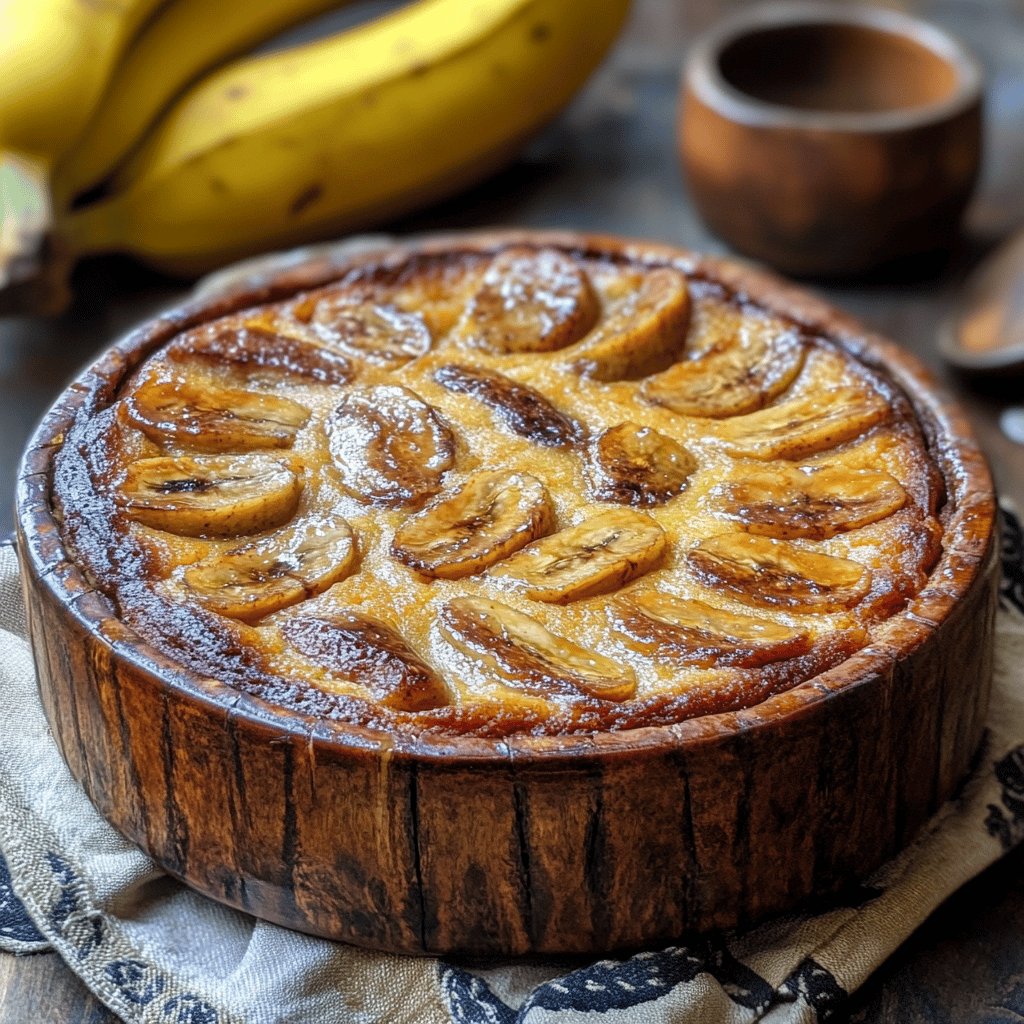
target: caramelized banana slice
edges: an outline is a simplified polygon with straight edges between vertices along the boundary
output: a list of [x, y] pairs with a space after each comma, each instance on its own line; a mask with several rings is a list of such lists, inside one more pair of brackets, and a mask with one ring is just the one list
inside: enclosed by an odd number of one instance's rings
[[150, 527], [185, 536], [204, 537], [221, 537], [251, 534], [278, 527], [294, 515], [302, 489], [302, 483], [287, 461], [264, 454], [255, 453], [230, 457], [162, 457], [143, 459], [130, 464], [117, 495], [118, 502], [130, 517]]
[[591, 443], [591, 480], [593, 496], [598, 500], [638, 506], [647, 506], [663, 503], [683, 491], [690, 475], [696, 467], [696, 460], [680, 443], [650, 427], [643, 427], [633, 423], [624, 423], [603, 432]]
[[683, 274], [671, 268], [657, 268], [645, 274], [639, 288], [610, 305], [602, 321], [590, 335], [566, 355], [566, 366], [576, 372], [600, 381], [635, 379], [658, 371], [672, 363], [684, 342], [689, 312], [687, 284]]
[[186, 569], [183, 578], [187, 587], [206, 607], [220, 614], [247, 622], [254, 622], [274, 612], [321, 593], [350, 573], [355, 563], [356, 549], [351, 526], [341, 517], [330, 517], [322, 522], [307, 520], [282, 533], [242, 546], [222, 555], [211, 555]]
[[545, 486], [531, 474], [487, 471], [475, 474], [452, 496], [441, 500], [409, 519], [396, 533], [391, 550], [394, 557], [422, 574], [436, 578], [457, 579], [476, 573], [520, 549], [552, 528], [554, 515]]
[[448, 334], [459, 321], [490, 260], [488, 254], [464, 251], [457, 254], [439, 252], [415, 255], [395, 261], [370, 260], [353, 268], [338, 282], [299, 296], [290, 307], [290, 313], [297, 320], [307, 323], [312, 320], [318, 303], [325, 297], [332, 300], [341, 292], [347, 297], [366, 303], [387, 304], [401, 311], [412, 311], [421, 316], [432, 337], [436, 339]]
[[416, 506], [440, 490], [442, 475], [454, 462], [454, 439], [449, 428], [432, 408], [410, 390], [394, 384], [352, 389], [336, 408], [329, 425], [330, 450], [341, 472], [345, 488], [359, 501], [388, 508]]
[[509, 579], [523, 586], [526, 594], [534, 600], [562, 604], [616, 589], [653, 568], [662, 558], [667, 548], [667, 541], [661, 525], [645, 514], [625, 509], [613, 509], [595, 515], [578, 526], [571, 527], [532, 544], [500, 566], [490, 570], [490, 576]]
[[678, 413], [697, 417], [722, 418], [748, 413], [763, 407], [790, 386], [804, 365], [805, 345], [795, 332], [788, 332], [769, 341], [756, 332], [743, 343], [725, 344], [698, 358], [682, 361], [644, 382], [640, 394], [650, 403], [664, 406]]
[[379, 703], [395, 710], [413, 712], [437, 708], [450, 703], [450, 695], [444, 682], [393, 628], [378, 620], [352, 611], [346, 611], [327, 617], [298, 617], [285, 622], [281, 631], [289, 643], [302, 654], [316, 662], [337, 678], [365, 686]]
[[727, 666], [751, 668], [802, 655], [810, 651], [811, 639], [807, 633], [785, 625], [717, 608], [698, 600], [684, 600], [655, 590], [622, 597], [615, 603], [621, 629], [644, 648], [657, 653], [666, 653], [683, 664], [704, 668]]
[[600, 313], [599, 301], [586, 274], [570, 257], [552, 248], [533, 249], [519, 246], [505, 249], [495, 257], [482, 277], [481, 286], [469, 303], [455, 334], [462, 345], [496, 353], [543, 352], [561, 349], [583, 337], [596, 323]]
[[718, 427], [718, 436], [728, 451], [734, 454], [764, 460], [781, 458], [798, 459], [835, 447], [862, 434], [889, 416], [889, 406], [879, 394], [865, 387], [839, 386], [809, 393], [784, 403], [726, 421]]
[[441, 367], [434, 373], [434, 380], [450, 392], [469, 394], [493, 410], [514, 433], [547, 447], [567, 447], [576, 443], [582, 431], [577, 423], [555, 408], [546, 397], [527, 385], [520, 384], [499, 373], [453, 364]]
[[294, 443], [297, 432], [308, 421], [310, 413], [306, 407], [289, 399], [265, 393], [221, 387], [210, 381], [189, 379], [162, 380], [156, 377], [145, 382], [125, 400], [127, 418], [153, 441], [163, 444], [170, 442], [203, 452], [216, 452], [289, 447]]
[[344, 356], [325, 347], [278, 332], [271, 327], [245, 322], [213, 323], [182, 335], [167, 348], [168, 358], [184, 363], [194, 359], [243, 371], [250, 377], [257, 370], [270, 371], [276, 377], [299, 376], [319, 383], [346, 384], [353, 376], [351, 364]]
[[864, 598], [870, 589], [871, 572], [857, 561], [807, 551], [788, 543], [737, 531], [705, 539], [687, 554], [687, 560], [694, 575], [706, 586], [724, 588], [746, 603], [769, 607], [780, 607], [800, 611], [824, 613], [851, 608]]
[[431, 334], [420, 313], [403, 311], [393, 305], [370, 301], [357, 296], [335, 293], [318, 298], [308, 309], [296, 306], [296, 317], [307, 320], [319, 336], [348, 355], [388, 368], [400, 366], [428, 352], [432, 344]]
[[907, 495], [901, 485], [888, 473], [869, 469], [852, 470], [839, 465], [815, 469], [799, 469], [778, 465], [771, 469], [748, 471], [737, 479], [713, 488], [711, 492], [724, 516], [739, 522], [748, 532], [779, 538], [805, 537], [820, 540], [867, 525], [887, 517], [906, 505]]
[[604, 700], [620, 702], [632, 697], [636, 690], [636, 679], [631, 669], [595, 652], [588, 651], [569, 641], [552, 633], [536, 620], [504, 604], [478, 597], [463, 597], [454, 600], [444, 607], [439, 620], [441, 631], [449, 643], [473, 661], [482, 664], [488, 676], [497, 675], [505, 685], [544, 695], [559, 691], [578, 692]]

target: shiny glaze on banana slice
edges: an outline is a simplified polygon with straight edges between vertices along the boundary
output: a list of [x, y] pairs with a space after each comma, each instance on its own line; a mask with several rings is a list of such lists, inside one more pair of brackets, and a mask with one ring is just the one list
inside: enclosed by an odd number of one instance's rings
[[879, 521], [904, 507], [908, 496], [898, 481], [883, 471], [867, 469], [848, 469], [840, 465], [798, 469], [779, 464], [769, 469], [748, 471], [727, 483], [716, 486], [710, 493], [721, 513], [737, 522], [748, 532], [782, 539], [803, 537], [821, 540]]
[[567, 691], [618, 703], [630, 698], [636, 693], [636, 679], [631, 669], [552, 633], [538, 621], [502, 603], [478, 597], [462, 597], [449, 602], [441, 612], [439, 623], [442, 634], [451, 645], [482, 668], [488, 678], [496, 677], [505, 685], [545, 696]]
[[871, 586], [871, 571], [856, 561], [804, 550], [789, 542], [738, 532], [718, 535], [702, 541], [687, 554], [687, 562], [694, 576], [706, 586], [723, 588], [744, 602], [754, 605], [806, 612], [828, 613], [851, 608], [865, 597]]
[[576, 372], [600, 381], [630, 380], [652, 374], [671, 364], [684, 344], [689, 312], [687, 283], [683, 274], [671, 268], [656, 268], [646, 273], [635, 290], [610, 303], [597, 327], [570, 352], [565, 353], [564, 365]]
[[843, 385], [810, 392], [799, 397], [758, 411], [724, 421], [717, 426], [716, 435], [729, 453], [761, 460], [784, 459], [800, 459], [838, 446], [861, 435], [890, 416], [890, 408], [883, 397], [869, 388]]
[[435, 410], [409, 389], [395, 384], [351, 389], [338, 405], [328, 424], [330, 450], [349, 493], [361, 502], [389, 508], [415, 507], [440, 490], [442, 475], [454, 462], [455, 447], [452, 432]]
[[[432, 338], [439, 339], [451, 332], [463, 315], [470, 299], [479, 286], [481, 276], [490, 262], [490, 256], [484, 253], [466, 251], [453, 258], [448, 254], [417, 254], [408, 259], [382, 263], [372, 260], [354, 267], [346, 273], [340, 284], [340, 291], [361, 301], [389, 305], [401, 311], [412, 312], [422, 317]], [[332, 297], [338, 293], [338, 285], [329, 285], [299, 297], [293, 307], [295, 316], [309, 319], [313, 308], [320, 297]]]
[[571, 527], [533, 543], [505, 562], [488, 571], [491, 577], [508, 580], [522, 587], [526, 595], [534, 600], [562, 604], [614, 590], [655, 567], [662, 559], [667, 549], [667, 539], [660, 525], [648, 515], [626, 509], [611, 509], [592, 516], [579, 525]]
[[529, 386], [518, 383], [499, 373], [454, 364], [440, 367], [434, 374], [434, 380], [450, 392], [470, 395], [495, 411], [500, 419], [515, 433], [545, 447], [569, 447], [577, 442], [583, 429], [569, 417], [561, 412], [542, 394]]
[[761, 408], [779, 395], [793, 383], [804, 364], [805, 343], [793, 332], [787, 332], [769, 341], [756, 333], [745, 342], [726, 343], [697, 358], [678, 362], [664, 372], [646, 380], [641, 387], [641, 395], [648, 402], [666, 407], [675, 412], [696, 417], [721, 418], [748, 413]]
[[356, 562], [356, 546], [351, 526], [341, 517], [331, 516], [322, 521], [307, 520], [281, 532], [223, 554], [211, 555], [184, 570], [183, 578], [186, 586], [206, 607], [220, 614], [246, 622], [254, 622], [270, 614], [322, 593], [351, 572]]
[[211, 381], [189, 377], [168, 379], [153, 377], [141, 384], [125, 401], [124, 408], [128, 420], [158, 444], [173, 444], [202, 452], [214, 453], [258, 449], [286, 448], [293, 445], [298, 431], [309, 420], [310, 412], [306, 407], [289, 399], [266, 393], [222, 387]]
[[170, 359], [180, 363], [196, 360], [237, 370], [249, 380], [258, 379], [285, 381], [294, 376], [319, 383], [344, 384], [351, 380], [353, 372], [350, 362], [341, 354], [323, 346], [277, 331], [272, 317], [254, 318], [250, 321], [241, 321], [236, 318], [211, 324], [185, 333], [168, 347], [167, 354]]
[[411, 647], [395, 629], [377, 619], [352, 611], [344, 611], [325, 617], [297, 617], [283, 624], [280, 630], [290, 645], [336, 678], [366, 686], [375, 700], [394, 710], [412, 712], [441, 707], [451, 702], [445, 682]]
[[222, 537], [252, 534], [280, 526], [295, 514], [303, 484], [287, 460], [260, 453], [234, 456], [186, 457], [161, 457], [138, 460], [129, 465], [116, 496], [118, 503], [131, 518], [147, 526], [184, 536], [203, 537]]
[[720, 609], [698, 600], [686, 600], [656, 591], [648, 591], [622, 596], [614, 604], [614, 621], [635, 647], [655, 656], [667, 656], [678, 663], [703, 668], [726, 666], [751, 668], [802, 655], [810, 651], [811, 639], [807, 633], [791, 627], [759, 618]]
[[582, 338], [596, 323], [600, 314], [600, 303], [585, 271], [569, 256], [551, 248], [535, 249], [514, 245], [497, 254], [483, 275], [479, 289], [470, 301], [455, 333], [460, 345], [500, 354], [524, 352], [546, 352], [564, 348]]
[[456, 493], [440, 500], [405, 522], [396, 533], [391, 548], [393, 557], [424, 575], [438, 578], [455, 579], [474, 574], [519, 550], [527, 544], [549, 532], [554, 523], [554, 514], [546, 489], [539, 479], [529, 474], [500, 471], [479, 472], [468, 479]]
[[431, 333], [421, 314], [402, 310], [393, 305], [342, 293], [336, 293], [323, 296], [311, 296], [294, 304], [292, 314], [301, 322], [308, 323], [320, 338], [347, 355], [381, 366], [391, 368], [398, 367], [428, 352], [432, 344]]
[[604, 431], [590, 443], [590, 474], [592, 494], [596, 500], [636, 506], [649, 506], [664, 503], [685, 490], [690, 475], [696, 467], [696, 460], [680, 443], [652, 428], [632, 423], [623, 423]]

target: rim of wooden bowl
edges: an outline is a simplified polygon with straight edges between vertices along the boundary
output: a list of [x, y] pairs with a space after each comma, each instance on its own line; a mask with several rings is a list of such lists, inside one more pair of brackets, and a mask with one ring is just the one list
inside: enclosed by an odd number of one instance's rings
[[[684, 82], [701, 102], [731, 121], [757, 128], [869, 134], [902, 132], [953, 119], [981, 101], [984, 79], [981, 64], [961, 42], [938, 26], [889, 9], [859, 5], [838, 5], [820, 0], [794, 0], [790, 2], [761, 4], [727, 17], [699, 36], [692, 46], [684, 66]], [[869, 112], [832, 112], [793, 107], [757, 99], [730, 84], [723, 75], [719, 61], [726, 48], [743, 37], [769, 30], [800, 26], [831, 26], [868, 29], [902, 38], [937, 57], [953, 70], [957, 82], [949, 95], [932, 102], [899, 109]]]

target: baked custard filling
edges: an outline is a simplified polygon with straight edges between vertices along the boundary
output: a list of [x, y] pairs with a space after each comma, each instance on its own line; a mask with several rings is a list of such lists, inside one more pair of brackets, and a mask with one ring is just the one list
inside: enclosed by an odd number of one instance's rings
[[114, 400], [75, 423], [56, 458], [53, 497], [65, 542], [78, 562], [139, 636], [180, 664], [287, 709], [392, 732], [499, 735], [575, 733], [662, 724], [757, 704], [848, 659], [921, 590], [941, 552], [943, 484], [906, 396], [835, 343], [710, 278], [616, 254], [508, 243], [491, 251], [410, 252], [356, 265], [332, 284], [189, 328], [149, 355], [123, 383]]

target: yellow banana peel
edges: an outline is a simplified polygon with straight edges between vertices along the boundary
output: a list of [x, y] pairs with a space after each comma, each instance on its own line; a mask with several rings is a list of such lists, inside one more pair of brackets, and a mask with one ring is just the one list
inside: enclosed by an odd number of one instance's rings
[[373, 224], [454, 192], [496, 169], [567, 103], [599, 63], [621, 29], [629, 0], [421, 0], [374, 22], [297, 48], [236, 61], [198, 83], [175, 104], [131, 159], [114, 175], [112, 196], [62, 217], [57, 228], [75, 253], [125, 250], [162, 269], [194, 275], [234, 258]]

